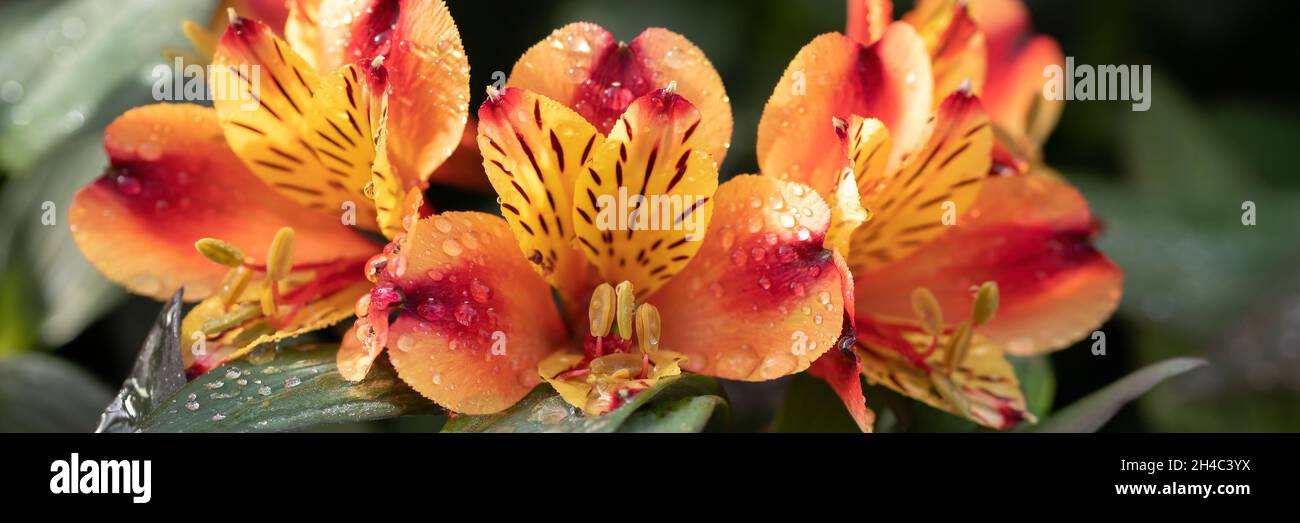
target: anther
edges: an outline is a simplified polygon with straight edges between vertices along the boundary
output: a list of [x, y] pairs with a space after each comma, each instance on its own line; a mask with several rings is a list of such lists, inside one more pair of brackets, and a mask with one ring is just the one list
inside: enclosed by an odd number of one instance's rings
[[376, 55], [372, 60], [370, 65], [371, 69], [377, 69], [381, 67], [384, 63], [385, 59], [384, 55]]
[[646, 303], [640, 305], [636, 311], [636, 332], [640, 349], [642, 353], [650, 354], [658, 351], [660, 342], [661, 324], [659, 312], [654, 305]]
[[591, 335], [598, 338], [608, 335], [615, 316], [615, 291], [608, 283], [601, 283], [594, 291], [589, 306], [589, 330]]
[[242, 265], [245, 261], [245, 257], [242, 251], [226, 242], [215, 238], [203, 238], [194, 243], [197, 251], [205, 257], [212, 261], [225, 266], [234, 268]]
[[625, 280], [617, 285], [615, 290], [617, 303], [616, 316], [618, 334], [622, 339], [626, 340], [631, 338], [635, 312], [635, 296], [632, 283]]
[[675, 93], [677, 88], [677, 82], [674, 80], [669, 82], [669, 83], [664, 89], [665, 92], [671, 94]]
[[287, 227], [282, 227], [277, 232], [270, 246], [267, 257], [267, 278], [269, 282], [275, 282], [284, 278], [291, 271], [294, 252], [295, 238], [294, 229]]
[[944, 325], [942, 312], [937, 299], [927, 288], [919, 287], [913, 291], [911, 298], [913, 310], [919, 319], [922, 327], [928, 335], [938, 338], [942, 334]]
[[501, 94], [499, 90], [493, 85], [489, 84], [486, 88], [487, 95], [490, 101], [495, 102], [500, 100]]
[[238, 15], [234, 7], [228, 7], [226, 12], [228, 17], [228, 21], [230, 25], [235, 25], [238, 21]]
[[253, 273], [248, 267], [240, 266], [229, 272], [223, 282], [220, 297], [222, 301], [223, 307], [228, 308], [238, 301], [251, 281]]
[[972, 314], [972, 322], [976, 325], [982, 325], [993, 319], [997, 310], [999, 303], [999, 293], [997, 283], [992, 281], [987, 281], [980, 286], [974, 302]]

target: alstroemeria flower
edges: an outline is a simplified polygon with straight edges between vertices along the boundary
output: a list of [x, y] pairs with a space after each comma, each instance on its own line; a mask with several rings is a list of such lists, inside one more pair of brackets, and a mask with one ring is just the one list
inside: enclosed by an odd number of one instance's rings
[[[1042, 95], [1044, 69], [1051, 65], [1064, 66], [1064, 56], [1057, 42], [1048, 36], [1033, 34], [1028, 12], [1021, 0], [921, 0], [901, 19], [913, 26], [921, 36], [931, 57], [934, 82], [935, 105], [965, 82], [981, 99], [995, 128], [995, 168], [1024, 172], [1030, 170], [1051, 171], [1041, 164], [1041, 148], [1060, 116], [1064, 101], [1048, 99]], [[878, 41], [892, 18], [892, 2], [888, 0], [848, 0], [847, 35], [865, 46]]]
[[[479, 111], [479, 146], [488, 175], [499, 196], [503, 218], [477, 213], [446, 213], [419, 220], [393, 247], [386, 266], [370, 295], [357, 306], [370, 312], [357, 323], [360, 344], [344, 345], [339, 364], [361, 379], [370, 363], [385, 347], [400, 377], [422, 394], [454, 412], [478, 414], [500, 411], [514, 404], [545, 378], [565, 400], [591, 414], [605, 413], [658, 379], [686, 370], [730, 379], [769, 380], [804, 370], [840, 340], [848, 277], [842, 258], [823, 247], [831, 222], [828, 204], [807, 186], [765, 177], [739, 176], [719, 186], [716, 155], [725, 152], [732, 122], [721, 82], [697, 48], [678, 35], [652, 28], [630, 44], [619, 44], [591, 23], [564, 27], [524, 55], [503, 92], [492, 90]], [[622, 216], [621, 226], [606, 220], [627, 195], [671, 203]], [[685, 93], [687, 86], [704, 100], [698, 107]], [[539, 86], [573, 106], [530, 89]], [[641, 96], [627, 91], [659, 86]]]
[[321, 328], [352, 316], [354, 302], [369, 291], [367, 260], [381, 253], [381, 245], [348, 226], [392, 236], [402, 230], [403, 218], [416, 211], [429, 176], [462, 140], [468, 109], [468, 67], [455, 25], [442, 1], [375, 0], [348, 6], [354, 13], [318, 13], [322, 29], [345, 30], [329, 46], [307, 50], [318, 63], [332, 62], [338, 67], [316, 68], [263, 23], [234, 16], [214, 50], [211, 82], [218, 95], [211, 109], [185, 104], [157, 104], [134, 109], [119, 117], [104, 133], [111, 164], [105, 175], [77, 193], [70, 214], [74, 240], [94, 266], [133, 292], [161, 299], [184, 287], [186, 300], [204, 299], [183, 321], [183, 355], [192, 376], [261, 344]]
[[994, 167], [994, 130], [970, 81], [933, 103], [936, 83], [927, 42], [909, 23], [868, 21], [860, 24], [878, 36], [870, 46], [840, 34], [821, 35], [799, 52], [776, 88], [760, 122], [758, 152], [763, 174], [809, 184], [823, 194], [851, 204], [854, 193], [873, 217], [854, 229], [859, 219], [848, 220], [849, 240], [834, 245], [845, 255], [854, 277], [856, 360], [834, 353], [812, 369], [835, 387], [860, 424], [869, 419], [857, 377], [859, 370], [873, 382], [993, 428], [1007, 428], [1029, 417], [1016, 378], [1003, 354], [1032, 355], [1059, 349], [1087, 335], [1114, 311], [1121, 293], [1122, 272], [1090, 244], [1098, 228], [1079, 192], [1059, 180], [1041, 176], [991, 176], [1015, 172]]

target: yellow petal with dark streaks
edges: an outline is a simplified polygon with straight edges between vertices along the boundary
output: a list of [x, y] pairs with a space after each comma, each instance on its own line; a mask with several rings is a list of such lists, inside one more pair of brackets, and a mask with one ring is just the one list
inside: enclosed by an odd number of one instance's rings
[[1028, 411], [1014, 371], [1000, 347], [978, 333], [974, 335], [960, 363], [953, 370], [944, 367], [950, 332], [941, 337], [934, 350], [930, 351], [932, 337], [923, 333], [917, 325], [859, 321], [856, 349], [864, 374], [872, 384], [878, 384], [939, 409], [998, 430], [1008, 429], [1023, 421], [1035, 421]]
[[321, 212], [342, 215], [346, 201], [356, 205], [357, 226], [375, 229], [375, 219], [369, 203], [360, 193], [365, 184], [356, 185], [354, 175], [343, 176], [330, 171], [340, 166], [312, 144], [324, 134], [344, 146], [363, 148], [374, 146], [351, 126], [339, 127], [340, 135], [327, 122], [342, 114], [337, 109], [321, 110], [325, 118], [318, 117], [318, 106], [335, 95], [321, 92], [339, 79], [327, 79], [324, 86], [310, 66], [285, 43], [259, 22], [241, 18], [232, 23], [219, 42], [213, 61], [216, 73], [211, 76], [215, 107], [229, 145], [251, 171], [287, 197]]
[[990, 172], [993, 134], [978, 98], [966, 92], [960, 91], [948, 97], [941, 105], [934, 119], [929, 141], [918, 153], [910, 158], [898, 173], [877, 177], [869, 173], [858, 181], [864, 189], [862, 205], [872, 211], [873, 219], [857, 229], [853, 236], [849, 265], [854, 272], [882, 265], [899, 259], [937, 237], [949, 227], [960, 227], [960, 218], [975, 202], [981, 185]]
[[707, 145], [696, 131], [701, 124], [701, 113], [686, 99], [674, 93], [670, 87], [644, 96], [633, 102], [614, 127], [605, 143], [595, 152], [591, 165], [577, 181], [574, 211], [580, 248], [598, 269], [602, 278], [610, 282], [631, 281], [639, 299], [645, 299], [685, 267], [699, 249], [712, 215], [714, 194], [718, 186], [717, 164], [707, 152]]
[[571, 308], [585, 301], [590, 272], [586, 261], [573, 244], [575, 227], [572, 200], [576, 180], [590, 161], [593, 153], [603, 145], [604, 139], [592, 124], [570, 109], [542, 95], [518, 88], [509, 88], [502, 92], [492, 92], [479, 110], [478, 141], [486, 174], [498, 194], [502, 213], [510, 227], [524, 256], [538, 273], [559, 290]]

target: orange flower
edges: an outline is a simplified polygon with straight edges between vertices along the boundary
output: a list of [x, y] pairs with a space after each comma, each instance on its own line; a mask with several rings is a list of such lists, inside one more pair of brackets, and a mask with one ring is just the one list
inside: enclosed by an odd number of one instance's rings
[[[1064, 57], [1058, 43], [1048, 36], [1033, 34], [1028, 12], [1021, 0], [921, 0], [902, 18], [919, 32], [931, 57], [934, 82], [935, 105], [968, 80], [973, 92], [980, 97], [995, 127], [995, 166], [999, 169], [1048, 171], [1041, 163], [1041, 148], [1059, 118], [1064, 102], [1042, 97], [1043, 69], [1054, 64], [1063, 67]], [[864, 45], [871, 45], [879, 39], [892, 18], [891, 0], [847, 0], [849, 17], [846, 35]]]
[[[856, 359], [834, 353], [811, 369], [834, 386], [865, 431], [872, 416], [863, 403], [858, 375], [912, 397], [993, 428], [1008, 428], [1029, 417], [1014, 374], [1003, 354], [1033, 355], [1063, 348], [1100, 325], [1115, 309], [1121, 293], [1122, 272], [1090, 244], [1098, 228], [1079, 192], [1056, 178], [1036, 175], [994, 176], [1018, 171], [996, 167], [995, 130], [977, 93], [981, 73], [980, 30], [968, 23], [965, 2], [948, 2], [947, 12], [924, 0], [905, 22], [888, 23], [888, 2], [850, 2], [850, 37], [838, 34], [821, 35], [798, 53], [773, 93], [760, 122], [758, 149], [760, 166], [765, 175], [806, 183], [851, 209], [854, 199], [873, 213], [865, 224], [845, 212], [833, 228], [849, 238], [835, 245], [854, 274]], [[988, 86], [1004, 84], [998, 68], [990, 67]]]
[[368, 312], [357, 323], [358, 342], [346, 343], [338, 356], [350, 379], [361, 379], [379, 351], [386, 348], [399, 376], [417, 391], [457, 413], [492, 413], [511, 406], [544, 378], [568, 401], [592, 415], [606, 412], [656, 380], [686, 370], [730, 379], [763, 381], [805, 370], [840, 340], [848, 277], [842, 258], [822, 246], [828, 239], [832, 212], [822, 198], [803, 184], [744, 175], [718, 185], [717, 162], [726, 151], [731, 129], [730, 109], [720, 79], [698, 48], [680, 36], [661, 29], [650, 29], [628, 44], [619, 43], [595, 24], [573, 24], [560, 29], [523, 55], [503, 92], [492, 89], [479, 111], [478, 146], [505, 219], [478, 213], [445, 213], [415, 222], [392, 246], [374, 290], [358, 304]]
[[[162, 299], [182, 286], [188, 299], [204, 299], [184, 320], [185, 360], [191, 374], [201, 373], [260, 344], [327, 326], [352, 316], [353, 303], [370, 289], [362, 271], [381, 247], [348, 226], [391, 236], [402, 229], [402, 218], [420, 207], [419, 192], [462, 140], [468, 109], [468, 67], [456, 28], [443, 2], [378, 0], [352, 3], [344, 9], [324, 11], [314, 2], [303, 0], [289, 5], [290, 46], [263, 23], [230, 15], [229, 26], [215, 46], [210, 78], [215, 95], [213, 110], [185, 104], [157, 104], [128, 111], [109, 126], [104, 137], [111, 164], [106, 174], [77, 193], [70, 212], [73, 235], [82, 252], [102, 273], [137, 293]], [[267, 248], [265, 257], [239, 248]]]

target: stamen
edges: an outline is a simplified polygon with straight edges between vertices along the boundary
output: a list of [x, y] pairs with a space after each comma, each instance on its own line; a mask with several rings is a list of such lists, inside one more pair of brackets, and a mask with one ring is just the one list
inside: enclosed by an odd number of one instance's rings
[[263, 290], [261, 296], [261, 307], [263, 315], [269, 318], [274, 318], [278, 310], [278, 294], [277, 289], [278, 283], [274, 281], [267, 281], [267, 286]]
[[251, 324], [238, 334], [230, 343], [231, 346], [238, 347], [245, 347], [262, 336], [271, 334], [276, 331], [269, 322], [265, 320], [260, 320]]
[[277, 232], [270, 246], [267, 257], [267, 279], [271, 282], [276, 282], [286, 277], [292, 268], [295, 240], [295, 234], [293, 229], [289, 227], [282, 227]]
[[608, 283], [602, 283], [594, 290], [589, 307], [589, 330], [592, 337], [600, 338], [608, 335], [615, 316], [615, 291]]
[[912, 292], [912, 309], [920, 320], [922, 328], [931, 336], [937, 338], [943, 333], [943, 316], [937, 298], [927, 288], [919, 287]]
[[493, 85], [489, 84], [486, 88], [486, 90], [489, 100], [495, 102], [499, 100], [501, 96], [500, 91]]
[[370, 65], [371, 69], [377, 69], [381, 67], [384, 63], [385, 59], [384, 55], [376, 55], [372, 61]]
[[195, 247], [198, 252], [210, 260], [222, 265], [233, 268], [240, 267], [246, 260], [246, 258], [241, 250], [226, 242], [215, 238], [203, 238], [195, 242]]
[[617, 307], [616, 311], [616, 315], [618, 334], [622, 339], [627, 340], [631, 338], [635, 312], [636, 308], [634, 291], [633, 286], [630, 281], [625, 280], [617, 285], [616, 290]]
[[950, 339], [945, 355], [945, 366], [948, 373], [954, 372], [961, 364], [964, 360], [969, 350], [973, 336], [973, 331], [969, 322], [962, 322], [955, 329]]
[[640, 305], [636, 311], [636, 332], [640, 349], [644, 354], [650, 354], [659, 351], [661, 328], [660, 313], [654, 305], [646, 303]]
[[997, 283], [992, 281], [988, 281], [980, 286], [973, 306], [972, 315], [972, 322], [976, 325], [982, 325], [993, 319], [997, 310], [999, 303], [999, 293]]
[[228, 7], [226, 13], [227, 11], [228, 20], [229, 24], [233, 25], [237, 23], [238, 17], [236, 10], [232, 7]]
[[250, 304], [246, 304], [227, 314], [209, 319], [205, 321], [202, 327], [203, 333], [208, 336], [212, 336], [225, 332], [238, 326], [257, 316], [259, 312], [259, 307]]
[[240, 298], [246, 289], [252, 278], [253, 271], [245, 266], [239, 266], [228, 273], [222, 285], [220, 296], [224, 308], [228, 309]]
[[669, 82], [669, 83], [664, 89], [665, 92], [671, 94], [676, 92], [677, 86], [677, 82], [674, 80]]

